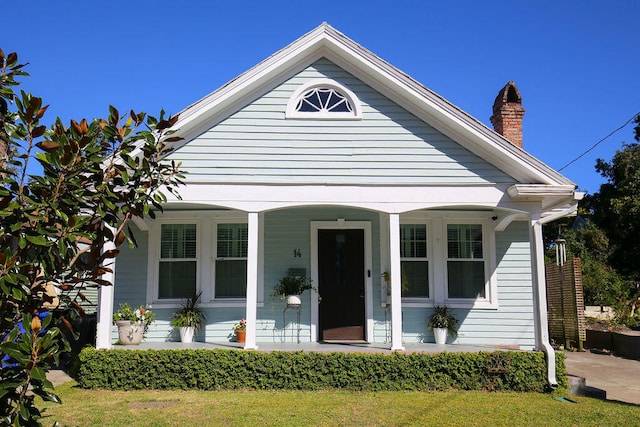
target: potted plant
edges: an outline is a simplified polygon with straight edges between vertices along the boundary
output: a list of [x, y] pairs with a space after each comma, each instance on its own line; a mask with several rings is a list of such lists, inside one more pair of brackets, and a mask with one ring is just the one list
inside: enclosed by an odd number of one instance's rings
[[183, 302], [179, 311], [175, 312], [171, 321], [172, 326], [179, 328], [181, 340], [181, 342], [188, 343], [193, 341], [193, 337], [195, 333], [198, 333], [201, 328], [203, 321], [205, 321], [205, 316], [198, 306], [198, 303], [201, 296], [201, 291]]
[[140, 343], [146, 334], [150, 325], [154, 322], [155, 316], [153, 312], [141, 305], [139, 308], [135, 309], [128, 303], [120, 303], [120, 309], [113, 314], [113, 322], [118, 326], [119, 340], [120, 344], [125, 345], [136, 345]]
[[234, 324], [233, 329], [235, 333], [236, 337], [236, 341], [239, 343], [245, 343], [246, 339], [246, 321], [243, 319], [238, 322], [239, 323]]
[[451, 307], [444, 305], [435, 305], [433, 308], [434, 311], [429, 320], [428, 327], [435, 332], [434, 333], [436, 344], [445, 344], [446, 342], [447, 335], [454, 337], [456, 333], [457, 327], [459, 321], [453, 316]]
[[281, 298], [286, 301], [288, 306], [301, 306], [301, 301], [300, 296], [304, 291], [315, 288], [312, 284], [312, 280], [305, 276], [295, 276], [287, 275], [279, 280], [276, 284], [273, 291], [272, 296]]

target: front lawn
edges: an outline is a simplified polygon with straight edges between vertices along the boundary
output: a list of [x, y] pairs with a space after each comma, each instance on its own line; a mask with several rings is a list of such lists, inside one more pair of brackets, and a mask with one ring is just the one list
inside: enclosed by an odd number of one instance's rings
[[302, 425], [322, 426], [349, 425], [383, 426], [400, 425], [532, 425], [559, 426], [640, 425], [640, 406], [604, 401], [588, 398], [572, 398], [579, 403], [571, 403], [554, 400], [555, 395], [535, 393], [464, 391], [430, 392], [388, 392], [310, 391], [260, 391], [252, 390], [218, 391], [172, 390], [166, 391], [150, 390], [126, 391], [84, 390], [71, 382], [55, 388], [64, 404], [47, 404], [49, 419], [42, 420], [44, 425], [51, 425], [55, 419], [63, 426], [121, 426], [125, 425], [146, 426], [279, 425], [285, 426]]

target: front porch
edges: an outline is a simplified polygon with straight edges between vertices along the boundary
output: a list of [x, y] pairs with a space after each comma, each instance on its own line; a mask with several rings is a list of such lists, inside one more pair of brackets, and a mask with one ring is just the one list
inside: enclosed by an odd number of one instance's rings
[[[373, 353], [390, 354], [395, 352], [389, 349], [389, 343], [373, 343], [347, 342], [339, 343], [333, 342], [275, 343], [260, 342], [257, 351], [264, 352], [273, 352], [277, 351], [292, 352], [300, 351], [304, 352], [339, 353]], [[190, 343], [172, 342], [143, 342], [138, 345], [113, 345], [112, 349], [131, 350], [188, 350], [203, 349], [214, 350], [218, 349], [237, 350], [244, 350], [243, 344], [235, 342], [194, 342]], [[469, 353], [501, 351], [517, 351], [519, 350], [508, 346], [474, 345], [449, 344], [439, 345], [432, 343], [404, 343], [404, 349], [399, 353], [437, 353], [441, 352], [458, 353]]]

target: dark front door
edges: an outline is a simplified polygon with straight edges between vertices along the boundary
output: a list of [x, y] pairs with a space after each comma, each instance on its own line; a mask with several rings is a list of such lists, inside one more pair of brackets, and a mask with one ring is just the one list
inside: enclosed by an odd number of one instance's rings
[[336, 230], [332, 229], [320, 229], [318, 233], [318, 290], [321, 300], [319, 307], [319, 327], [321, 340], [364, 340], [365, 297], [364, 230], [359, 229]]

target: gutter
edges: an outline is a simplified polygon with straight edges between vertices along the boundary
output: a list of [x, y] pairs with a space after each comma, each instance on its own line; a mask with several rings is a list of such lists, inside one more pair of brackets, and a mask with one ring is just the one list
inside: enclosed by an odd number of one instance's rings
[[556, 377], [556, 362], [555, 351], [551, 345], [549, 340], [547, 308], [546, 291], [546, 284], [544, 278], [544, 252], [542, 234], [542, 226], [562, 217], [573, 215], [577, 210], [577, 201], [567, 208], [563, 209], [543, 218], [538, 219], [533, 221], [532, 227], [534, 236], [535, 254], [536, 263], [535, 267], [536, 271], [537, 285], [535, 294], [538, 300], [536, 305], [538, 310], [537, 315], [537, 319], [539, 332], [536, 337], [538, 347], [545, 353], [547, 362], [547, 379], [551, 389], [558, 389], [558, 383]]

